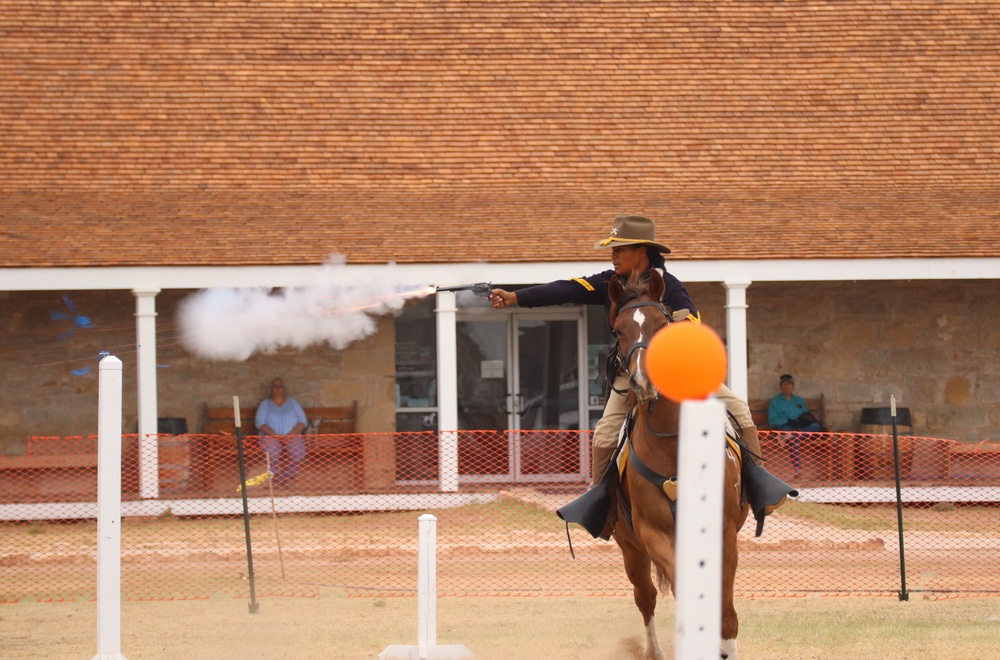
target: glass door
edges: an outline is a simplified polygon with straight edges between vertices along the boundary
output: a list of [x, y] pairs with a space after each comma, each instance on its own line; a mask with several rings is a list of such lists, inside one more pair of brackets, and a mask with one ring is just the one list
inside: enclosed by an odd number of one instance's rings
[[512, 473], [512, 450], [508, 431], [512, 426], [508, 318], [500, 316], [488, 320], [478, 319], [458, 320], [457, 325], [458, 418], [458, 465], [460, 480], [471, 481], [509, 481]]
[[569, 318], [535, 317], [514, 313], [515, 331], [513, 345], [516, 356], [514, 384], [516, 414], [514, 429], [514, 476], [516, 481], [547, 481], [572, 479], [581, 473], [581, 419], [587, 419], [581, 413], [580, 365], [581, 325], [578, 313]]
[[460, 316], [457, 326], [459, 441], [459, 474], [462, 481], [557, 481], [578, 479], [584, 471], [583, 462], [589, 460], [589, 439], [580, 436], [581, 418], [586, 425], [586, 390], [580, 390], [580, 364], [587, 364], [581, 353], [582, 339], [581, 312], [576, 309], [527, 310]]

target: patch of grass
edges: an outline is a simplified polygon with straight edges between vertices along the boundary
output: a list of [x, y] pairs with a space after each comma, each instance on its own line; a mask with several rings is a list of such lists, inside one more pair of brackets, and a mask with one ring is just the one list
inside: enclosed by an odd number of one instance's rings
[[48, 531], [48, 526], [45, 521], [33, 520], [26, 527], [26, 532], [31, 535], [44, 534]]
[[[895, 530], [897, 525], [897, 509], [893, 504], [851, 505], [823, 504], [790, 500], [779, 512], [785, 516], [838, 527], [844, 529], [872, 531]], [[951, 503], [903, 505], [903, 527], [907, 531], [966, 532], [974, 530], [994, 529], [996, 525], [993, 521], [1000, 523], [1000, 506], [957, 506]]]
[[877, 513], [873, 515], [872, 509], [846, 506], [794, 501], [789, 500], [779, 513], [787, 516], [816, 523], [830, 525], [844, 529], [871, 531], [894, 529], [896, 525], [895, 510], [891, 509], [891, 517]]

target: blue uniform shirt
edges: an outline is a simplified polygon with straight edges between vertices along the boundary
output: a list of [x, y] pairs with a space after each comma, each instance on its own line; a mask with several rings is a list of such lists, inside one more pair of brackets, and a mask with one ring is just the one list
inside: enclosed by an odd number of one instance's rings
[[[533, 307], [555, 305], [567, 303], [602, 305], [609, 311], [611, 303], [608, 290], [608, 284], [615, 273], [612, 269], [591, 276], [558, 281], [517, 290], [518, 305], [528, 308]], [[665, 271], [661, 271], [665, 286], [662, 302], [673, 311], [688, 309], [691, 320], [699, 320], [698, 311], [684, 285], [675, 277]], [[628, 278], [621, 277], [624, 283]]]

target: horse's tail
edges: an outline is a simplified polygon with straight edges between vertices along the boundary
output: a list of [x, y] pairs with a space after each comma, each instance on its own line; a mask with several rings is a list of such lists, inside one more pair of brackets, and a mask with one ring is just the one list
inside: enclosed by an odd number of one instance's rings
[[668, 595], [672, 595], [673, 586], [667, 578], [667, 577], [660, 567], [657, 564], [656, 571], [658, 588], [661, 594], [665, 596]]

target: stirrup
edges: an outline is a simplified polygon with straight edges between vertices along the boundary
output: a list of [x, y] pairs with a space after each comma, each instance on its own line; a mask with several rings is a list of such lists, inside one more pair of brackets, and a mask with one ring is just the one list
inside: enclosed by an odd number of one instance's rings
[[558, 517], [567, 523], [567, 528], [570, 522], [580, 524], [595, 538], [599, 538], [605, 526], [610, 505], [611, 498], [608, 492], [606, 480], [592, 486], [581, 495], [569, 503], [556, 510]]
[[757, 522], [755, 536], [760, 537], [762, 533], [765, 517], [782, 506], [786, 501], [788, 497], [797, 497], [799, 493], [796, 489], [769, 472], [763, 467], [748, 461], [743, 470], [743, 481], [751, 509]]

